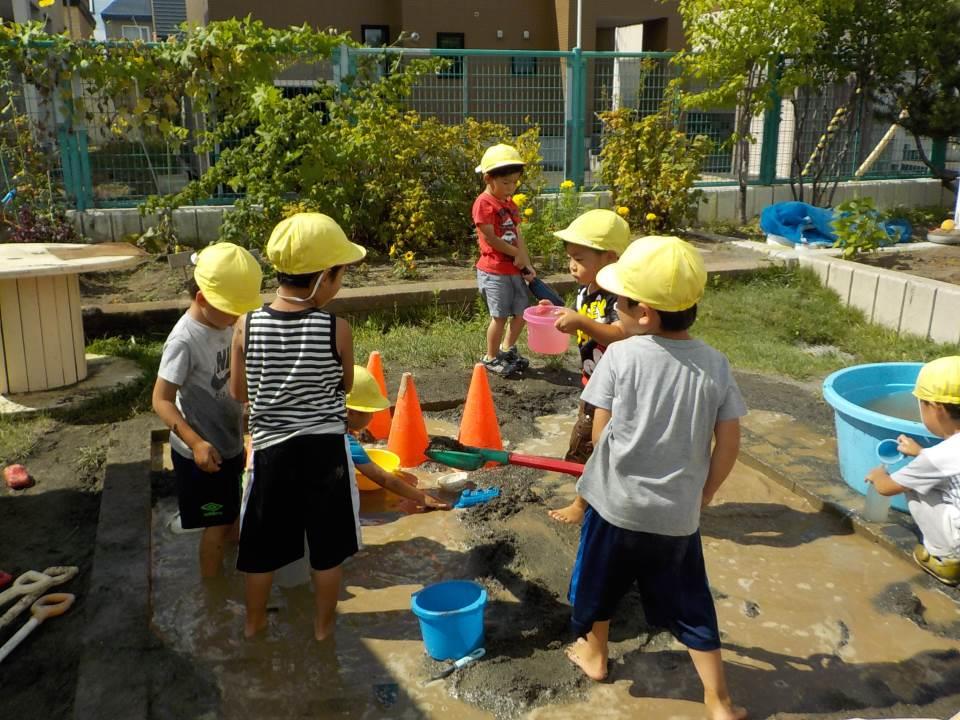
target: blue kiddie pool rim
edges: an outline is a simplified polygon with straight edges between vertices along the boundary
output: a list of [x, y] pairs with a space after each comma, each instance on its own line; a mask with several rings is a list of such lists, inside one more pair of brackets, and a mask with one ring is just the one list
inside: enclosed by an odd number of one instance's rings
[[930, 437], [930, 433], [921, 422], [910, 421], [873, 411], [846, 399], [833, 388], [836, 382], [856, 370], [866, 373], [870, 370], [877, 369], [902, 368], [917, 368], [917, 374], [924, 363], [901, 362], [897, 363], [877, 363], [852, 366], [836, 371], [828, 376], [823, 383], [823, 393], [825, 401], [837, 411], [867, 423], [897, 432], [914, 436]]
[[[412, 594], [411, 599], [411, 608], [415, 615], [426, 619], [443, 617], [451, 615], [471, 612], [485, 605], [487, 601], [487, 590], [477, 583], [465, 580], [450, 580], [432, 584]], [[431, 610], [422, 607], [419, 602], [419, 596], [429, 591], [437, 592], [445, 586], [449, 587], [454, 585], [466, 586], [477, 590], [477, 599], [468, 605], [441, 611]]]

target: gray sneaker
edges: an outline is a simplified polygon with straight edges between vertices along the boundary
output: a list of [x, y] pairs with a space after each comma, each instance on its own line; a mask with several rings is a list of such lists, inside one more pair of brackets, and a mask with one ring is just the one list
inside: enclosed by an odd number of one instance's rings
[[510, 361], [507, 353], [500, 351], [494, 359], [482, 359], [482, 362], [488, 371], [504, 377], [512, 376], [517, 370], [516, 364]]
[[504, 355], [508, 361], [513, 363], [518, 371], [524, 371], [529, 368], [530, 364], [529, 359], [519, 354], [519, 352], [516, 345], [512, 345], [507, 351], [499, 353]]

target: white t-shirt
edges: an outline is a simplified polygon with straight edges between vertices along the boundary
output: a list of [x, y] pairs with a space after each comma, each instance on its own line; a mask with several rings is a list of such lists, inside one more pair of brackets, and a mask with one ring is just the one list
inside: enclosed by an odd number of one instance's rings
[[929, 448], [924, 448], [914, 460], [891, 476], [896, 483], [921, 495], [934, 494], [933, 498], [928, 498], [928, 502], [935, 504], [946, 503], [960, 510], [960, 434], [956, 434]]

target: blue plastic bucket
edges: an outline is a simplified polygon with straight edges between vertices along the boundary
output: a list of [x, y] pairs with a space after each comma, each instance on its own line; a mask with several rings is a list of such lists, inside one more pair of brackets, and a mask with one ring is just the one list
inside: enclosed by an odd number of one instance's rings
[[429, 655], [436, 660], [457, 660], [484, 645], [484, 610], [487, 599], [486, 590], [478, 584], [468, 581], [446, 581], [431, 585], [412, 595], [411, 606], [413, 613], [418, 617], [423, 640]]
[[[930, 447], [941, 440], [930, 434], [923, 424], [887, 415], [869, 409], [864, 406], [885, 396], [912, 391], [922, 363], [882, 363], [850, 367], [836, 372], [827, 377], [823, 385], [824, 399], [834, 408], [839, 462], [842, 479], [855, 490], [865, 496], [867, 489], [866, 474], [879, 464], [877, 449], [880, 442], [904, 434], [914, 438], [921, 446]], [[897, 495], [891, 506], [903, 512], [907, 510], [904, 495]]]

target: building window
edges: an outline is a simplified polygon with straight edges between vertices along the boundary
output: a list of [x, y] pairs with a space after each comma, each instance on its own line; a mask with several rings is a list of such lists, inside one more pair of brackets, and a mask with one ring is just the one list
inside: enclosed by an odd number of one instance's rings
[[370, 47], [381, 47], [389, 45], [389, 26], [385, 25], [361, 25], [361, 37], [363, 45]]
[[[462, 50], [465, 46], [465, 33], [438, 32], [436, 46], [439, 49], [452, 50]], [[463, 76], [463, 56], [446, 57], [452, 63], [446, 68], [438, 73], [439, 77], [459, 78]]]
[[537, 57], [515, 56], [511, 58], [511, 69], [513, 75], [536, 75], [537, 71]]
[[135, 41], [140, 40], [145, 42], [149, 42], [152, 39], [150, 27], [137, 25], [122, 25], [121, 32], [123, 39], [131, 41]]

